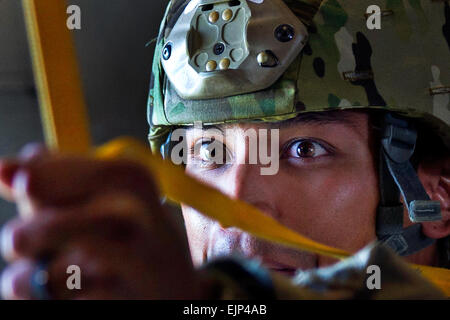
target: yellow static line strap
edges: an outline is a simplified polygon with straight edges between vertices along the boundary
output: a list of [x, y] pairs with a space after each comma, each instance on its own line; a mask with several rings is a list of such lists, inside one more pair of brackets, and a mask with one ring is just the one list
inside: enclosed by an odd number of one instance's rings
[[[71, 35], [65, 24], [66, 8], [63, 0], [22, 0], [26, 19], [35, 77], [39, 94], [43, 125], [45, 129], [47, 144], [63, 152], [75, 152], [87, 154], [91, 150], [87, 116], [83, 99], [80, 80]], [[148, 147], [132, 139], [125, 138], [116, 140], [96, 150], [96, 156], [105, 159], [113, 157], [128, 157], [141, 163], [148, 168], [164, 195], [174, 201], [187, 204], [211, 218], [217, 220], [225, 226], [234, 226], [261, 238], [295, 248], [323, 255], [341, 259], [348, 257], [350, 253], [315, 242], [287, 228], [254, 207], [240, 201], [230, 199], [216, 190], [201, 183], [185, 174], [182, 169], [151, 154]], [[424, 276], [450, 296], [450, 270], [419, 266], [413, 267], [419, 269]]]
[[66, 25], [66, 3], [62, 0], [22, 0], [30, 48], [32, 57], [35, 81], [37, 87], [45, 138], [49, 147], [66, 152], [87, 152], [90, 148], [90, 136], [82, 92], [81, 85], [72, 37]]
[[450, 270], [442, 268], [433, 267], [418, 265], [411, 265], [413, 269], [418, 270], [422, 276], [426, 278], [437, 287], [440, 288], [443, 293], [448, 297], [450, 297]]

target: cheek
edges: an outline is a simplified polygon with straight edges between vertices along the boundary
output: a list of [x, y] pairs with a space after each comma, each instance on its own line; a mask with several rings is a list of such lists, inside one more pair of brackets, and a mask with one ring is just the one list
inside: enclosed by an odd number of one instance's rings
[[[181, 205], [191, 254], [194, 265], [199, 266], [203, 264], [206, 259], [206, 254], [211, 244], [211, 239], [217, 229], [217, 222], [214, 221], [206, 217], [197, 211], [185, 205]], [[225, 175], [209, 173], [209, 174], [193, 171], [188, 166], [186, 173], [205, 184], [217, 189], [225, 194], [229, 194], [228, 189], [230, 185]]]
[[299, 232], [319, 242], [351, 251], [356, 251], [371, 241], [375, 239], [375, 215], [378, 202], [378, 183], [376, 173], [373, 166], [363, 165], [340, 165], [335, 167], [312, 170], [296, 170], [296, 172], [285, 172], [285, 179], [290, 182], [279, 188], [292, 191], [279, 202], [282, 206], [283, 218], [285, 224], [290, 226]]
[[193, 262], [197, 267], [203, 263], [204, 255], [207, 249], [209, 236], [208, 236], [214, 224], [214, 222], [199, 213], [195, 210], [182, 204], [182, 210], [191, 254]]

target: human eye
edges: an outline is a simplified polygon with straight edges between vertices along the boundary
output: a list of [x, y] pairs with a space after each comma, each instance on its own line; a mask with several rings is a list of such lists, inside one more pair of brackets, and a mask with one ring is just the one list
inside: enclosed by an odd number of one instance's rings
[[297, 139], [287, 144], [282, 154], [282, 158], [296, 158], [304, 161], [313, 160], [317, 158], [329, 155], [332, 153], [331, 146], [326, 145], [324, 142], [320, 142], [313, 139], [305, 138], [307, 139]]
[[226, 146], [221, 142], [217, 140], [213, 139], [199, 139], [191, 148], [191, 158], [193, 161], [193, 165], [197, 166], [202, 168], [211, 169], [217, 168], [229, 162], [230, 158], [230, 154]]

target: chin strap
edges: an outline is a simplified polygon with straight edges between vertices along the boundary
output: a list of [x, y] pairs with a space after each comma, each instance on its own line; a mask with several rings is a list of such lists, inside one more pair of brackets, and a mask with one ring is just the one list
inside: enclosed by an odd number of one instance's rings
[[[439, 201], [431, 201], [411, 164], [410, 159], [414, 152], [417, 138], [417, 131], [404, 119], [395, 117], [391, 114], [386, 114], [384, 121], [384, 128], [380, 158], [380, 204], [377, 215], [377, 235], [379, 239], [390, 247], [400, 255], [405, 256], [412, 254], [434, 243], [434, 239], [429, 238], [423, 234], [420, 222], [437, 221], [442, 219]], [[409, 212], [410, 221], [417, 223], [407, 228], [403, 228], [403, 214], [404, 206], [400, 201], [400, 193]]]

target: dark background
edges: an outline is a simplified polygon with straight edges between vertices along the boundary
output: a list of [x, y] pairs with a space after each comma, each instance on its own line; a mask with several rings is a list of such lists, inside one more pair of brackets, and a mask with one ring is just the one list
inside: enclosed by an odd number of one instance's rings
[[[146, 103], [154, 45], [146, 47], [147, 43], [157, 36], [160, 21], [164, 13], [167, 0], [67, 0], [68, 5], [75, 4], [81, 7], [81, 30], [74, 30], [84, 89], [85, 96], [89, 110], [93, 138], [96, 145], [103, 143], [119, 135], [131, 135], [145, 142], [148, 130], [146, 119]], [[20, 0], [0, 0], [0, 157], [15, 155], [27, 142], [43, 142], [43, 137], [34, 85]], [[15, 214], [15, 206], [0, 199], [0, 225]], [[4, 262], [0, 261], [0, 270]]]

